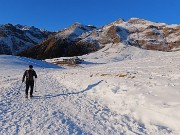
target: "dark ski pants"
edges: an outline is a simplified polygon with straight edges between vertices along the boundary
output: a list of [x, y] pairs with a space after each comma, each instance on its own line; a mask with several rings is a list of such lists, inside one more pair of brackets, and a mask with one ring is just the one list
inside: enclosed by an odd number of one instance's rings
[[25, 94], [28, 95], [28, 92], [30, 86], [30, 95], [34, 94], [33, 93], [34, 83], [34, 81], [26, 81], [26, 89]]

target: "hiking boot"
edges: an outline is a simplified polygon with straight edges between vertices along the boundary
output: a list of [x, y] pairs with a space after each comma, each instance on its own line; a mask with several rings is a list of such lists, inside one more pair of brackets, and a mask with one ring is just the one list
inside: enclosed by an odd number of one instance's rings
[[28, 95], [25, 95], [25, 98], [28, 98]]
[[34, 95], [30, 95], [30, 98], [34, 97], [32, 96]]

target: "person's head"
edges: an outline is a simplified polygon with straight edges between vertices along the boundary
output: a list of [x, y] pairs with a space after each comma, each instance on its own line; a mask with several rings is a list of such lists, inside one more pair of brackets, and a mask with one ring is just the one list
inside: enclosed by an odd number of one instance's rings
[[31, 65], [29, 65], [29, 68], [32, 69], [34, 67]]

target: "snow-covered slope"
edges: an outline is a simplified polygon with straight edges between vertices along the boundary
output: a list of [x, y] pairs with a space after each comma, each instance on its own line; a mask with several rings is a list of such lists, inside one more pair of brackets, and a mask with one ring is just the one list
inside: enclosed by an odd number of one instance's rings
[[157, 23], [142, 19], [138, 18], [132, 18], [127, 21], [122, 20], [124, 19], [119, 19], [116, 21], [102, 27], [96, 30], [92, 31], [88, 35], [86, 34], [81, 36], [81, 37], [84, 42], [91, 41], [96, 41], [100, 43], [100, 45], [103, 45], [109, 43], [118, 43], [120, 42], [129, 45], [131, 45], [146, 49], [153, 50], [158, 50], [165, 51], [176, 50], [180, 48], [180, 25], [170, 25], [163, 23]]
[[94, 26], [84, 25], [77, 22], [78, 23], [75, 23], [70, 26], [69, 27], [62, 30], [58, 32], [57, 33], [55, 36], [55, 37], [57, 40], [60, 39], [65, 39], [71, 41], [75, 41], [79, 40], [78, 38], [83, 34], [93, 30], [97, 28]]
[[0, 54], [11, 54], [15, 55], [30, 47], [34, 46], [34, 45], [39, 43], [45, 39], [47, 38], [50, 33], [50, 32], [43, 30], [37, 28], [33, 26], [24, 26], [17, 24], [18, 25], [7, 24], [3, 24], [5, 25], [0, 25]]
[[[23, 134], [50, 135], [54, 134], [63, 135], [73, 134], [80, 135], [80, 134], [116, 135], [122, 134], [123, 135], [149, 134], [156, 135], [176, 135], [180, 134], [180, 62], [180, 52], [165, 52], [149, 51], [130, 46], [126, 46], [119, 44], [108, 44], [106, 47], [99, 51], [88, 55], [80, 56], [85, 60], [84, 63], [74, 67], [67, 67], [62, 68], [54, 65], [50, 65], [44, 62], [20, 57], [6, 56], [4, 55], [0, 56], [0, 135], [13, 134]], [[33, 99], [25, 99], [24, 94], [25, 85], [20, 90], [22, 76], [24, 71], [29, 64], [33, 64], [38, 76]], [[46, 60], [50, 62], [58, 60], [58, 58]]]

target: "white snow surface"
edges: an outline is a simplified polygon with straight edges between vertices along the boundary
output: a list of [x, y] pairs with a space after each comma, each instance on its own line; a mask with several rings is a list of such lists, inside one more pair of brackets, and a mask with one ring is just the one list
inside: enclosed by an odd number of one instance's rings
[[[124, 46], [121, 44], [109, 44], [100, 51], [79, 57], [85, 59], [82, 64], [75, 66], [69, 66], [59, 67], [45, 62], [22, 57], [2, 55], [0, 57], [0, 135], [10, 135], [14, 134], [23, 135], [70, 135], [68, 134], [81, 135], [140, 135], [148, 134], [155, 135], [180, 135], [180, 52], [169, 52], [149, 51], [129, 46]], [[29, 64], [33, 64], [38, 76], [35, 82], [34, 98], [25, 99], [25, 83], [20, 88], [23, 73]], [[52, 62], [63, 58], [45, 60]]]
[[55, 37], [58, 39], [62, 38], [63, 39], [67, 39], [65, 38], [70, 39], [73, 41], [77, 39], [76, 38], [80, 37], [82, 34], [87, 32], [88, 34], [88, 32], [93, 30], [94, 29], [96, 28], [94, 27], [89, 25], [85, 26], [87, 25], [83, 25], [79, 23], [74, 23], [74, 24], [67, 28], [63, 29], [63, 30], [58, 32]]

